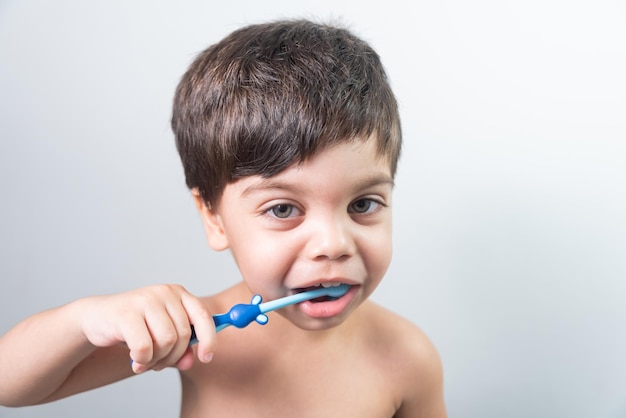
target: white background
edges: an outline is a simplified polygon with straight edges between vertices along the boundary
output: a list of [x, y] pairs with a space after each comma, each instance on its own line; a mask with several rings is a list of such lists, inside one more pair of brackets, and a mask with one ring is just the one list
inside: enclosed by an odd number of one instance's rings
[[[228, 253], [210, 252], [185, 184], [169, 127], [171, 101], [175, 85], [194, 55], [241, 25], [286, 17], [341, 20], [374, 46], [381, 55], [401, 105], [405, 142], [394, 201], [395, 249], [392, 267], [373, 299], [413, 320], [433, 339], [444, 361], [446, 401], [451, 418], [543, 417], [626, 417], [626, 7], [623, 1], [494, 0], [404, 1], [317, 0], [304, 7], [293, 0], [241, 1], [4, 1], [0, 8], [0, 334], [30, 314], [88, 295], [117, 292], [159, 282], [179, 282], [198, 295], [210, 294], [237, 282], [239, 275]], [[175, 370], [145, 375], [49, 405], [19, 409], [0, 408], [0, 417], [92, 417], [129, 416], [176, 417], [181, 394]]]

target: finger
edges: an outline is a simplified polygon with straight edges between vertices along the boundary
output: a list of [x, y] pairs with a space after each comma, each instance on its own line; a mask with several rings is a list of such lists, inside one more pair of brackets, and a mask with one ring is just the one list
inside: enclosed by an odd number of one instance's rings
[[198, 340], [198, 344], [197, 355], [200, 361], [207, 363], [211, 361], [215, 350], [216, 342], [216, 333], [215, 326], [212, 315], [204, 304], [197, 298], [192, 297], [188, 298], [183, 298], [183, 303], [189, 317], [189, 321], [194, 327], [196, 336]]
[[162, 306], [157, 309], [152, 309], [146, 313], [146, 322], [147, 328], [151, 336], [153, 343], [153, 354], [148, 364], [153, 367], [159, 362], [168, 357], [179, 340], [178, 332], [173, 321], [165, 307]]
[[158, 369], [174, 365], [178, 362], [185, 353], [189, 347], [189, 343], [191, 335], [191, 327], [188, 315], [181, 303], [180, 302], [176, 304], [167, 305], [166, 309], [170, 320], [175, 329], [177, 337], [175, 342], [171, 347], [169, 353], [157, 362], [154, 369]]
[[194, 360], [194, 355], [192, 347], [188, 346], [187, 349], [183, 355], [178, 361], [175, 366], [180, 370], [184, 371], [189, 369], [192, 367]]
[[137, 373], [147, 370], [147, 365], [151, 360], [153, 356], [153, 342], [152, 337], [148, 329], [144, 318], [138, 315], [137, 317], [129, 318], [125, 321], [122, 331], [122, 338], [128, 347], [130, 351], [129, 355], [133, 361], [133, 370]]

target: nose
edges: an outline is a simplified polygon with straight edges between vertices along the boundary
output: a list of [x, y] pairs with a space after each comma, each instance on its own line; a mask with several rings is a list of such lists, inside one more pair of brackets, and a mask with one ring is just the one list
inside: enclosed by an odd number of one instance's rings
[[340, 217], [330, 217], [319, 222], [312, 224], [310, 235], [308, 242], [308, 253], [311, 259], [325, 259], [336, 260], [354, 255], [356, 248], [354, 233], [351, 228], [350, 221]]

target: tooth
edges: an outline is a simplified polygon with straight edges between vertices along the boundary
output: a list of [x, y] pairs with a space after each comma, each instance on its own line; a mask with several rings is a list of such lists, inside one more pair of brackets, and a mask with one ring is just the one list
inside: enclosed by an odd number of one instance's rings
[[321, 286], [325, 288], [334, 287], [338, 286], [341, 284], [339, 283], [331, 282], [327, 282], [325, 283], [321, 283]]

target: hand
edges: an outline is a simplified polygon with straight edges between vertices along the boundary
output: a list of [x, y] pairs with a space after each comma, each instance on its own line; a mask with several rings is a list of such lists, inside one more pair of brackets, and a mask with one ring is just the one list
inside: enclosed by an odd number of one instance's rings
[[94, 297], [85, 299], [82, 320], [82, 331], [90, 343], [98, 347], [107, 347], [124, 342], [129, 348], [133, 371], [139, 373], [149, 369], [159, 370], [174, 365], [180, 369], [189, 369], [193, 363], [193, 352], [189, 345], [192, 324], [199, 341], [197, 355], [200, 361], [207, 362], [211, 360], [215, 342], [215, 328], [212, 316], [203, 303], [179, 285], [157, 285], [115, 295]]

